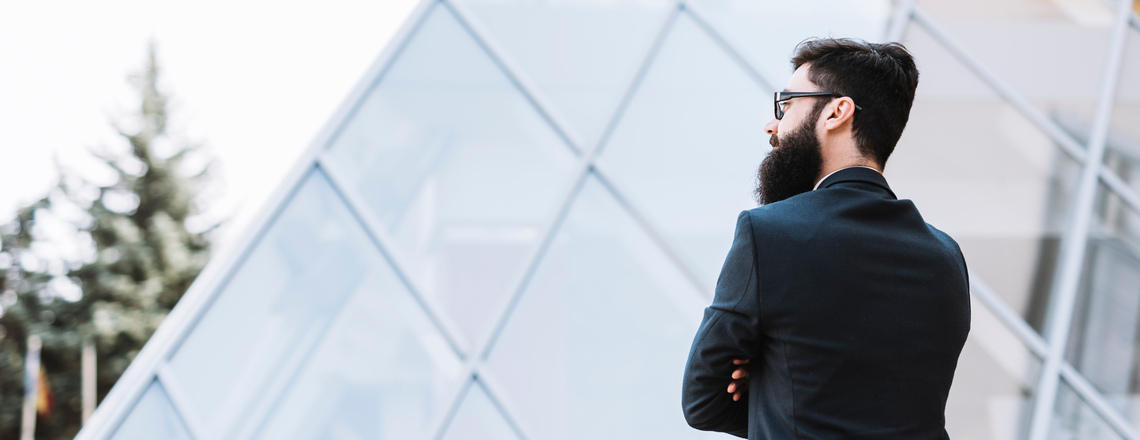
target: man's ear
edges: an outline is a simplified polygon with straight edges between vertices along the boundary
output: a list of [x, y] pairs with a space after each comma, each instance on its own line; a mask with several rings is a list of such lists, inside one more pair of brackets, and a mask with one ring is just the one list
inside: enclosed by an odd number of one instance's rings
[[825, 115], [824, 126], [824, 130], [833, 130], [851, 122], [855, 112], [855, 106], [853, 100], [848, 97], [840, 97], [828, 104], [823, 113]]

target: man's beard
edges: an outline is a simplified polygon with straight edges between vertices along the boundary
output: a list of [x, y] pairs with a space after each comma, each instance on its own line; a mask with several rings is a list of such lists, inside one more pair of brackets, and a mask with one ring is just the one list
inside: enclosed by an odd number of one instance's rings
[[754, 193], [757, 202], [762, 205], [778, 202], [796, 195], [812, 190], [822, 169], [823, 161], [821, 153], [821, 144], [812, 125], [818, 118], [818, 113], [813, 117], [806, 118], [798, 128], [781, 139], [776, 135], [771, 135], [770, 142], [774, 149], [763, 159], [758, 171], [757, 186]]

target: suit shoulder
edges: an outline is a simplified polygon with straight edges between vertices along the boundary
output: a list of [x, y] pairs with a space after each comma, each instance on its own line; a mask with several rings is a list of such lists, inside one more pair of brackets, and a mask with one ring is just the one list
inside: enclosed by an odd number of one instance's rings
[[769, 227], [776, 227], [783, 225], [802, 227], [804, 222], [810, 222], [822, 219], [824, 213], [829, 211], [827, 204], [819, 192], [807, 192], [778, 202], [760, 206], [747, 211], [754, 225]]
[[950, 235], [928, 223], [925, 223], [927, 227], [936, 238], [948, 248], [960, 254], [961, 254], [961, 250], [958, 244]]
[[948, 253], [954, 257], [961, 266], [964, 276], [968, 278], [968, 265], [965, 259], [965, 256], [957, 242], [948, 234], [927, 223], [926, 224], [927, 227], [931, 232], [942, 244], [946, 249]]

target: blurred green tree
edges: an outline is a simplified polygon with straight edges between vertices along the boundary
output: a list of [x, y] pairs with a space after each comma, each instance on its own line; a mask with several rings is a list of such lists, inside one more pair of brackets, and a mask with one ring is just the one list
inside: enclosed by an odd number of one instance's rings
[[[188, 230], [187, 221], [201, 220], [204, 203], [198, 195], [207, 185], [210, 164], [199, 146], [167, 134], [168, 97], [159, 90], [159, 69], [152, 43], [144, 72], [131, 78], [141, 97], [140, 110], [115, 128], [129, 148], [119, 148], [120, 152], [91, 151], [118, 176], [110, 185], [99, 185], [59, 165], [60, 182], [49, 195], [19, 210], [15, 219], [0, 229], [0, 403], [0, 438], [18, 438], [24, 386], [22, 376], [27, 337], [35, 333], [43, 340], [42, 362], [54, 402], [49, 412], [40, 410], [36, 439], [72, 439], [81, 427], [81, 348], [84, 338], [94, 338], [97, 355], [97, 397], [100, 402], [208, 261], [210, 245], [207, 236], [217, 225]], [[43, 240], [39, 224], [62, 219], [73, 228], [76, 244], [87, 249], [81, 259], [43, 257], [37, 248]]]

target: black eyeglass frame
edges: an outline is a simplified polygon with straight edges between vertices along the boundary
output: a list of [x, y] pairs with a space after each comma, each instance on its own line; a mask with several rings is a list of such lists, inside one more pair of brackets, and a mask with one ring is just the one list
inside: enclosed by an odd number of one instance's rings
[[[821, 97], [825, 96], [836, 97], [845, 97], [841, 94], [832, 92], [787, 92], [779, 91], [774, 93], [774, 106], [775, 118], [780, 121], [784, 115], [784, 111], [781, 110], [780, 103], [787, 101], [793, 98], [802, 97]], [[856, 111], [860, 111], [863, 109], [857, 104], [855, 104]]]

